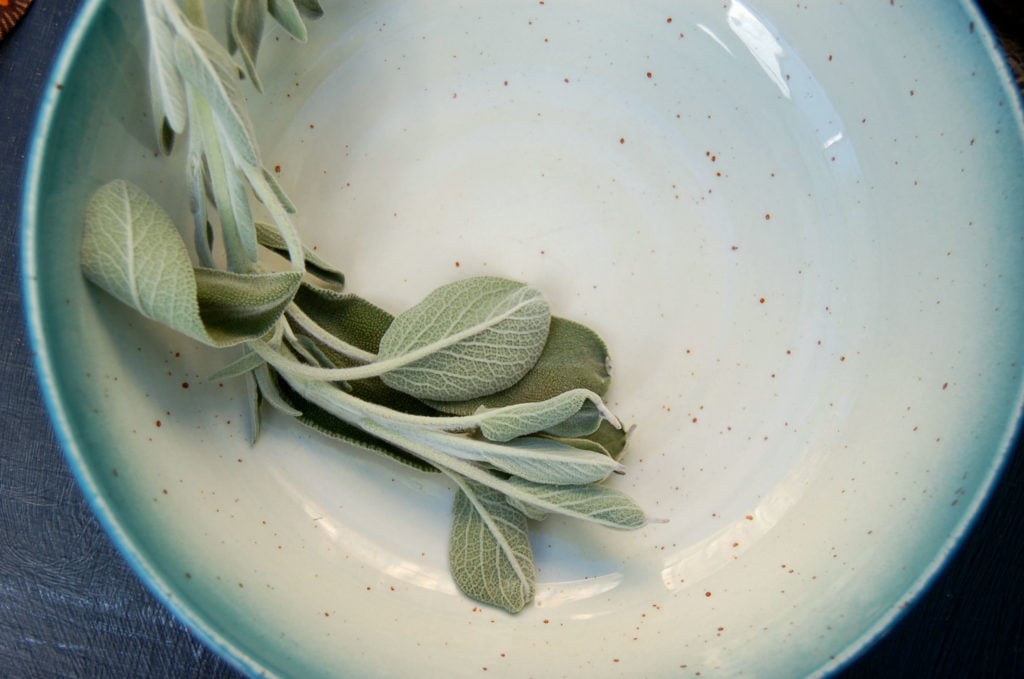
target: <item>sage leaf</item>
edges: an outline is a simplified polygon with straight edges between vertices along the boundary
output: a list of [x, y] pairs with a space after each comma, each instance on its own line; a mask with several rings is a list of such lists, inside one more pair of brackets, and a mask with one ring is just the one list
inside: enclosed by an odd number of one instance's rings
[[[497, 409], [482, 408], [475, 413], [482, 436], [492, 441], [504, 442], [519, 437], [556, 427], [577, 416], [586, 403], [592, 406], [584, 417], [590, 433], [597, 429], [602, 416], [618, 426], [618, 421], [596, 394], [584, 389], [574, 389], [540, 402], [515, 404]], [[592, 412], [597, 417], [591, 428], [588, 415]], [[573, 431], [580, 429], [578, 425], [573, 427]]]
[[375, 355], [379, 351], [380, 339], [390, 326], [394, 318], [391, 314], [365, 299], [354, 294], [304, 283], [296, 293], [295, 302], [303, 311], [321, 327], [347, 344], [352, 344], [369, 353]]
[[209, 173], [204, 157], [200, 151], [199, 144], [190, 144], [189, 152], [187, 160], [187, 175], [189, 180], [191, 192], [190, 197], [190, 206], [194, 224], [194, 245], [200, 264], [209, 268], [214, 268], [213, 246], [214, 232], [208, 218], [206, 195], [206, 187]]
[[378, 356], [379, 363], [400, 365], [381, 376], [386, 384], [418, 398], [445, 401], [465, 400], [507, 388], [519, 380], [534, 366], [544, 347], [550, 326], [550, 308], [538, 291], [521, 283], [494, 277], [476, 277], [455, 282], [436, 289], [418, 304], [396, 317], [381, 339]]
[[[482, 454], [483, 461], [505, 473], [537, 483], [562, 486], [590, 484], [603, 480], [613, 471], [621, 470], [622, 466], [608, 456], [586, 451], [555, 441], [532, 437], [525, 437], [500, 445], [491, 444]], [[446, 448], [450, 450], [457, 449], [456, 444]]]
[[[150, 10], [144, 12], [148, 39], [148, 64], [149, 86], [153, 119], [157, 127], [157, 136], [165, 153], [169, 153], [174, 134], [179, 134], [184, 131], [187, 119], [184, 84], [175, 64], [174, 49], [175, 42], [173, 30], [158, 12]], [[153, 0], [147, 0], [147, 5], [152, 4]], [[171, 134], [165, 129], [170, 128]]]
[[523, 378], [505, 390], [464, 401], [430, 403], [437, 409], [456, 415], [469, 415], [482, 406], [494, 408], [512, 404], [533, 401], [543, 401], [562, 393], [579, 388], [591, 391], [603, 397], [607, 391], [610, 381], [608, 350], [600, 336], [585, 325], [560, 317], [553, 317], [544, 348], [536, 363]]
[[255, 376], [260, 393], [263, 399], [272, 406], [285, 414], [295, 418], [302, 417], [301, 411], [296, 408], [281, 395], [277, 383], [272, 379], [270, 369], [265, 363], [255, 369], [252, 374]]
[[246, 351], [239, 357], [229, 363], [206, 378], [206, 382], [212, 382], [229, 379], [250, 373], [262, 365], [266, 363], [256, 352]]
[[611, 473], [622, 469], [622, 465], [608, 456], [578, 449], [557, 441], [533, 437], [524, 437], [502, 444], [490, 442], [440, 431], [412, 427], [396, 422], [377, 421], [403, 438], [393, 440], [400, 445], [410, 442], [431, 448], [458, 459], [484, 463], [501, 472], [539, 483], [555, 485], [579, 485], [593, 483], [603, 480]]
[[249, 416], [249, 441], [250, 445], [254, 445], [258, 439], [262, 425], [260, 409], [262, 399], [256, 378], [254, 374], [250, 372], [244, 375]]
[[[300, 332], [294, 334], [289, 340], [289, 345], [294, 352], [304, 357], [307, 362], [325, 367], [335, 367], [336, 365], [326, 351], [311, 337]], [[351, 390], [351, 385], [345, 382], [342, 388], [349, 391]]]
[[575, 436], [553, 435], [551, 431], [539, 432], [537, 436], [548, 438], [582, 449], [607, 455], [618, 461], [622, 457], [629, 435], [632, 430], [614, 426], [606, 421], [602, 421], [596, 431], [585, 436]]
[[[219, 217], [229, 268], [234, 271], [250, 271], [258, 258], [258, 247], [248, 195], [243, 179], [235, 170], [228, 150], [222, 147], [222, 136], [217, 127], [212, 110], [204, 101], [195, 101], [191, 107], [196, 143], [200, 145], [205, 161], [205, 177], [209, 182], [209, 189]], [[200, 200], [199, 196], [194, 196], [194, 200]]]
[[219, 347], [261, 337], [272, 329], [289, 303], [301, 280], [301, 273], [293, 271], [241, 274], [214, 269], [197, 268], [193, 270], [200, 316], [207, 334]]
[[[267, 0], [267, 7], [270, 14], [288, 33], [301, 42], [306, 42], [307, 38], [307, 31], [297, 6], [295, 0]], [[322, 9], [320, 11], [322, 15]]]
[[[585, 433], [590, 433], [596, 430], [602, 417], [609, 421], [614, 425], [618, 425], [618, 421], [604, 405], [600, 396], [586, 389], [573, 389], [541, 401], [518, 404], [498, 409], [490, 409], [482, 408], [474, 414], [479, 422], [480, 433], [489, 440], [503, 441], [559, 426], [580, 415], [585, 405], [589, 404], [592, 408], [582, 417], [584, 421], [583, 425], [576, 423], [571, 427], [571, 431], [578, 431], [582, 426], [590, 429]], [[591, 428], [591, 413], [596, 417]]]
[[225, 21], [227, 28], [224, 45], [229, 55], [233, 56], [237, 53], [239, 46], [232, 28], [232, 20], [235, 10], [235, 6], [239, 0], [223, 0], [222, 7], [224, 13]]
[[88, 278], [118, 299], [146, 316], [160, 321], [189, 336], [205, 336], [205, 330], [199, 317], [195, 283], [188, 254], [170, 217], [138, 187], [122, 180], [116, 180], [96, 190], [86, 206], [81, 258], [83, 271]]
[[178, 34], [175, 39], [174, 55], [178, 70], [187, 83], [196, 89], [215, 114], [216, 127], [220, 132], [224, 142], [234, 158], [251, 166], [260, 166], [259, 158], [253, 132], [238, 85], [237, 66], [222, 46], [205, 30], [189, 25], [187, 35]]
[[[292, 270], [304, 273], [305, 261], [303, 256], [304, 248], [302, 241], [289, 216], [294, 209], [290, 202], [273, 179], [267, 180], [268, 173], [261, 167], [253, 166], [242, 166], [240, 168], [257, 198], [267, 209], [275, 223], [279, 234], [285, 243], [288, 251], [288, 256]], [[253, 227], [253, 248], [258, 244]]]
[[557, 437], [583, 437], [593, 434], [605, 419], [604, 412], [592, 403], [584, 403], [578, 411], [568, 418], [544, 430], [544, 432]]
[[574, 486], [551, 486], [513, 477], [507, 481], [509, 487], [506, 494], [510, 502], [533, 517], [538, 518], [546, 513], [556, 513], [618, 529], [631, 530], [643, 527], [648, 521], [643, 510], [626, 494], [613, 488], [598, 484]]
[[264, 28], [264, 21], [266, 9], [265, 0], [234, 0], [231, 10], [229, 33], [234, 45], [238, 48], [247, 74], [257, 91], [263, 92], [262, 84], [257, 71], [256, 63]]
[[451, 475], [459, 487], [454, 502], [452, 528], [449, 540], [449, 565], [452, 576], [463, 593], [476, 600], [515, 613], [523, 609], [533, 599], [535, 590], [535, 572], [526, 516], [504, 501], [502, 493], [462, 477]]
[[560, 514], [613, 528], [629, 530], [640, 528], [647, 523], [643, 510], [627, 495], [615, 489], [596, 483], [566, 486], [538, 483], [515, 477], [502, 478], [470, 461], [459, 458], [425, 440], [422, 435], [410, 435], [398, 428], [390, 427], [368, 419], [359, 421], [360, 427], [442, 469], [465, 477], [501, 493], [511, 500], [529, 508], [531, 515]]
[[299, 10], [303, 15], [312, 19], [317, 19], [323, 16], [324, 12], [318, 0], [296, 0], [296, 4]]
[[272, 173], [265, 168], [262, 168], [262, 175], [271, 188], [279, 203], [288, 214], [295, 214], [297, 209]]
[[[340, 287], [344, 285], [345, 279], [343, 272], [334, 267], [319, 257], [309, 247], [303, 247], [306, 268], [308, 272], [323, 281]], [[257, 241], [260, 245], [286, 258], [289, 256], [287, 243], [274, 226], [256, 221], [255, 225]]]
[[240, 274], [210, 269], [193, 269], [184, 245], [170, 217], [141, 188], [122, 180], [116, 180], [98, 188], [86, 206], [81, 256], [83, 272], [88, 279], [140, 313], [206, 344], [223, 347], [262, 337], [272, 328], [291, 299], [301, 280], [300, 273]]

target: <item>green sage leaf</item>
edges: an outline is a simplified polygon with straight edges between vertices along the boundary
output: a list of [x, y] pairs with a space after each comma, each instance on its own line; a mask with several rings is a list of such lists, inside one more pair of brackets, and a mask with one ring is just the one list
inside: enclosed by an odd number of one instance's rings
[[[555, 485], [579, 485], [593, 483], [603, 480], [611, 473], [623, 469], [622, 465], [608, 456], [579, 449], [553, 440], [534, 437], [525, 437], [500, 444], [441, 431], [420, 428], [393, 421], [373, 420], [401, 438], [389, 438], [399, 446], [407, 442], [430, 448], [457, 459], [483, 463], [501, 472], [539, 483]], [[359, 424], [365, 426], [369, 423], [370, 416]], [[410, 452], [416, 452], [420, 449], [409, 447]]]
[[465, 478], [452, 475], [459, 487], [454, 502], [452, 527], [449, 543], [449, 564], [452, 575], [459, 588], [469, 597], [486, 604], [499, 607], [511, 613], [520, 611], [533, 600], [535, 589], [535, 572], [526, 516], [505, 502], [503, 494]]
[[196, 253], [201, 265], [210, 268], [214, 267], [213, 245], [214, 233], [208, 218], [206, 189], [209, 174], [205, 159], [200, 150], [200, 144], [190, 144], [189, 152], [187, 160], [187, 174], [190, 185], [190, 208], [193, 216], [194, 228], [193, 234]]
[[[202, 148], [197, 150], [205, 160], [205, 178], [209, 183], [209, 190], [218, 215], [229, 267], [232, 271], [249, 271], [258, 259], [257, 242], [248, 193], [242, 177], [235, 169], [229, 150], [224, 148], [213, 111], [204, 101], [197, 101], [189, 108], [193, 113], [195, 143]], [[198, 202], [201, 198], [194, 194], [192, 199]]]
[[258, 91], [263, 92], [262, 84], [257, 71], [256, 62], [263, 34], [266, 8], [265, 0], [234, 0], [231, 10], [229, 33], [232, 39], [233, 45], [237, 47], [240, 53], [248, 76]]
[[[307, 271], [321, 280], [340, 287], [344, 285], [345, 279], [343, 272], [334, 267], [315, 254], [310, 248], [304, 247], [303, 249]], [[256, 221], [255, 224], [257, 240], [260, 245], [286, 258], [288, 257], [288, 250], [286, 242], [274, 226]]]
[[223, 47], [207, 31], [190, 25], [188, 35], [177, 35], [175, 39], [175, 62], [183, 78], [198, 91], [214, 113], [214, 118], [222, 140], [234, 158], [251, 166], [260, 166], [259, 156], [253, 130], [247, 114], [245, 103], [238, 86], [238, 68]]
[[493, 277], [478, 277], [463, 280], [440, 287], [415, 306], [396, 317], [380, 341], [378, 362], [401, 364], [382, 375], [384, 382], [394, 388], [419, 398], [441, 401], [465, 400], [504, 389], [518, 381], [534, 366], [544, 347], [550, 326], [550, 311], [547, 303], [538, 291], [521, 283]]
[[317, 19], [323, 16], [324, 12], [318, 0], [296, 0], [296, 4], [300, 12], [305, 16], [312, 19]]
[[249, 441], [250, 445], [254, 445], [259, 437], [262, 423], [260, 409], [262, 400], [257, 380], [254, 374], [251, 372], [244, 375], [246, 389], [249, 418]]
[[519, 478], [510, 478], [508, 482], [509, 488], [506, 493], [511, 503], [529, 513], [532, 517], [537, 518], [547, 513], [556, 513], [618, 529], [631, 530], [643, 527], [648, 522], [644, 512], [628, 495], [616, 489], [598, 484], [575, 486], [555, 486], [535, 483]]
[[463, 476], [503, 494], [511, 500], [530, 510], [530, 514], [539, 516], [548, 513], [556, 513], [614, 528], [632, 530], [646, 525], [647, 520], [642, 510], [634, 501], [622, 492], [597, 483], [583, 485], [563, 486], [538, 483], [515, 477], [507, 478], [497, 475], [469, 460], [459, 458], [422, 435], [411, 434], [399, 428], [391, 427], [369, 419], [359, 421], [360, 427], [442, 469]]
[[375, 356], [379, 350], [380, 340], [392, 322], [394, 317], [389, 313], [365, 299], [353, 294], [309, 284], [304, 282], [295, 296], [295, 303], [319, 326], [344, 343], [353, 345]]
[[[588, 434], [597, 429], [601, 417], [605, 417], [617, 424], [619, 423], [597, 395], [584, 389], [573, 389], [543, 401], [516, 404], [496, 409], [481, 408], [474, 415], [479, 421], [478, 425], [483, 436], [492, 441], [502, 442], [563, 425], [568, 421], [579, 416], [585, 404], [591, 405], [582, 417]], [[571, 431], [578, 431], [581, 427], [578, 422], [571, 426]], [[597, 417], [590, 427], [591, 412]]]
[[272, 173], [263, 167], [262, 174], [265, 180], [272, 190], [282, 208], [289, 214], [295, 214], [297, 209]]
[[269, 367], [265, 363], [255, 369], [252, 374], [255, 376], [260, 393], [264, 401], [285, 414], [295, 418], [302, 417], [302, 412], [296, 408], [282, 396], [278, 387], [278, 383], [272, 379]]
[[300, 273], [239, 274], [209, 269], [193, 269], [184, 245], [170, 217], [140, 188], [122, 180], [116, 180], [97, 189], [87, 204], [81, 254], [83, 272], [89, 280], [149, 318], [159, 321], [192, 338], [214, 346], [229, 346], [263, 336], [272, 328], [291, 299], [301, 280]]
[[146, 11], [145, 15], [148, 40], [148, 66], [150, 98], [154, 124], [157, 125], [157, 137], [165, 153], [169, 153], [175, 134], [183, 133], [186, 125], [187, 113], [184, 85], [175, 63], [174, 49], [175, 43], [173, 30], [157, 11]]
[[558, 437], [583, 437], [594, 433], [605, 419], [605, 413], [593, 403], [584, 403], [578, 411], [564, 420], [544, 430], [544, 432]]
[[607, 455], [616, 460], [620, 460], [622, 456], [627, 443], [630, 431], [623, 427], [616, 427], [607, 421], [602, 421], [596, 431], [585, 436], [561, 436], [552, 434], [551, 431], [539, 432], [537, 436], [548, 438], [582, 449]]
[[193, 270], [200, 316], [207, 334], [219, 347], [261, 337], [271, 330], [289, 303], [301, 280], [301, 273], [292, 271], [265, 273], [240, 274], [214, 269], [197, 268]]
[[[622, 469], [621, 465], [608, 456], [582, 450], [556, 441], [533, 437], [524, 437], [500, 445], [490, 444], [481, 453], [483, 461], [503, 472], [536, 483], [563, 486], [572, 486], [594, 483], [605, 479], [610, 473]], [[449, 451], [458, 450], [462, 443], [458, 441], [443, 448]]]
[[585, 325], [559, 317], [552, 317], [545, 346], [535, 365], [523, 378], [505, 390], [470, 400], [454, 402], [431, 402], [432, 406], [444, 412], [459, 415], [467, 415], [477, 411], [481, 406], [493, 408], [530, 401], [544, 401], [557, 395], [577, 388], [586, 389], [604, 397], [610, 383], [608, 351], [606, 345], [596, 333]]
[[206, 378], [206, 381], [211, 382], [229, 379], [250, 373], [259, 367], [266, 364], [264, 360], [255, 352], [245, 351], [243, 354]]
[[306, 42], [307, 38], [307, 29], [297, 6], [295, 0], [267, 0], [267, 7], [270, 14], [288, 33], [301, 42]]

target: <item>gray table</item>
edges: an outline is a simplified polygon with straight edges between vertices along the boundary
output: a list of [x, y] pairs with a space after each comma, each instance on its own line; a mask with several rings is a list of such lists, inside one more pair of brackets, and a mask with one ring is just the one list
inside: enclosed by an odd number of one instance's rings
[[[0, 677], [236, 677], [236, 672], [204, 647], [143, 586], [121, 558], [93, 516], [64, 461], [48, 421], [33, 372], [31, 352], [23, 326], [16, 245], [25, 154], [40, 96], [50, 65], [79, 4], [78, 0], [37, 0], [22, 23], [0, 46], [0, 235], [8, 246], [0, 250], [0, 318], [6, 319], [0, 337], [0, 615]], [[1018, 448], [992, 500], [968, 540], [929, 590], [885, 637], [843, 672], [842, 677], [995, 677], [1024, 676], [1024, 515], [1021, 511], [1024, 453]]]

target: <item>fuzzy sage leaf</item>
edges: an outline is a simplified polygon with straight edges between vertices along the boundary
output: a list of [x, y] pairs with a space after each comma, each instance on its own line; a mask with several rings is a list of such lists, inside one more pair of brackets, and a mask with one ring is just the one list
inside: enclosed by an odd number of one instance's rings
[[445, 412], [462, 415], [473, 413], [481, 407], [498, 407], [516, 403], [544, 401], [572, 389], [583, 388], [602, 396], [607, 392], [610, 381], [608, 350], [605, 344], [593, 330], [577, 322], [558, 317], [552, 317], [548, 336], [543, 350], [536, 363], [524, 377], [507, 389], [473, 399], [462, 401], [439, 401], [430, 403], [436, 408]]
[[[304, 43], [307, 39], [307, 30], [301, 16], [300, 9], [296, 4], [295, 0], [266, 0], [269, 13], [282, 27], [296, 39]], [[318, 9], [322, 15], [322, 11], [318, 4], [314, 5], [303, 3], [306, 9], [314, 12]]]
[[520, 283], [493, 277], [479, 277], [462, 280], [440, 287], [418, 304], [396, 318], [381, 339], [378, 359], [382, 362], [402, 360], [408, 364], [383, 374], [382, 378], [389, 386], [417, 397], [442, 401], [465, 400], [507, 388], [518, 381], [534, 366], [544, 347], [550, 326], [550, 308], [538, 291]]
[[425, 460], [437, 467], [463, 476], [502, 493], [510, 500], [531, 508], [531, 512], [539, 514], [556, 513], [614, 528], [633, 530], [641, 527], [648, 522], [643, 511], [627, 494], [597, 483], [582, 485], [554, 485], [535, 482], [515, 477], [503, 478], [471, 462], [454, 456], [418, 437], [412, 437], [401, 431], [367, 420], [361, 420], [358, 425], [367, 431]]
[[[573, 389], [541, 402], [520, 403], [495, 409], [481, 407], [474, 415], [478, 418], [481, 434], [491, 441], [505, 442], [523, 436], [541, 431], [563, 426], [568, 427], [567, 422], [579, 418], [585, 421], [586, 434], [592, 433], [600, 423], [600, 418], [604, 417], [616, 427], [620, 426], [618, 420], [597, 395], [585, 389]], [[587, 404], [593, 406], [581, 415], [581, 409]], [[591, 414], [597, 416], [591, 427]]]
[[533, 518], [540, 518], [549, 513], [556, 513], [600, 524], [608, 527], [626, 530], [641, 528], [649, 521], [644, 512], [631, 497], [616, 489], [596, 484], [572, 486], [555, 486], [541, 484], [518, 478], [512, 478], [507, 481], [510, 487], [506, 494], [510, 503], [526, 512]]
[[264, 26], [266, 0], [232, 0], [229, 30], [233, 45], [237, 47], [240, 53], [248, 76], [258, 91], [262, 91], [262, 84], [256, 68], [256, 62], [263, 34]]
[[449, 565], [453, 578], [462, 591], [471, 598], [498, 606], [511, 613], [519, 612], [534, 598], [535, 574], [526, 518], [522, 513], [507, 503], [502, 493], [457, 475], [450, 475], [459, 487], [454, 502], [452, 526], [449, 542]]
[[169, 154], [173, 145], [174, 135], [184, 133], [187, 116], [184, 85], [176, 67], [174, 54], [175, 40], [173, 31], [162, 13], [155, 11], [152, 6], [153, 0], [145, 0], [148, 10], [145, 14], [148, 40], [148, 62], [152, 116], [157, 129], [157, 137], [164, 152]]
[[295, 3], [300, 12], [305, 16], [312, 19], [317, 19], [324, 15], [324, 11], [318, 0], [295, 0]]
[[[539, 483], [558, 486], [590, 484], [603, 480], [611, 473], [623, 469], [620, 464], [608, 456], [580, 449], [554, 440], [526, 436], [504, 444], [499, 444], [406, 425], [381, 422], [404, 441], [418, 447], [411, 452], [427, 447], [443, 452], [448, 457], [482, 463], [501, 472]], [[370, 426], [365, 419], [361, 426]]]
[[257, 147], [245, 104], [238, 86], [237, 67], [223, 47], [206, 31], [191, 25], [187, 33], [177, 35], [175, 45], [175, 63], [184, 80], [197, 91], [215, 114], [216, 127], [222, 134], [226, 146], [234, 157], [249, 165], [258, 166], [259, 162]]
[[274, 326], [298, 288], [301, 276], [298, 272], [258, 274], [238, 274], [214, 269], [194, 269], [178, 232], [169, 216], [141, 189], [123, 180], [116, 180], [97, 189], [87, 205], [81, 252], [82, 267], [85, 276], [115, 297], [145, 315], [206, 344], [222, 347], [237, 344], [263, 336]]

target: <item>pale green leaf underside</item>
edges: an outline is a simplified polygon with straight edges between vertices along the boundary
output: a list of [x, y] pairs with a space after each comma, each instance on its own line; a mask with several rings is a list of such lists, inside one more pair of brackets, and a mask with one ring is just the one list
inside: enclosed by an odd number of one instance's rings
[[510, 478], [507, 495], [511, 502], [529, 513], [534, 519], [546, 513], [557, 513], [619, 529], [630, 530], [641, 528], [648, 522], [645, 514], [632, 498], [622, 492], [604, 485], [594, 484], [578, 486], [555, 486], [540, 484], [517, 478]]
[[552, 317], [548, 336], [542, 352], [533, 368], [520, 380], [507, 389], [466, 401], [452, 402], [432, 402], [433, 407], [452, 414], [469, 415], [482, 406], [493, 408], [523, 402], [543, 401], [564, 392], [579, 388], [587, 389], [603, 397], [610, 383], [608, 350], [605, 344], [593, 330], [579, 323], [559, 317]]
[[[302, 42], [307, 41], [307, 30], [299, 10], [294, 0], [267, 0], [267, 7], [270, 14], [282, 27], [296, 39]], [[307, 3], [308, 9], [315, 9]]]
[[459, 588], [469, 597], [487, 604], [497, 606], [511, 613], [521, 611], [534, 597], [535, 573], [526, 517], [506, 502], [504, 494], [454, 474], [453, 477], [459, 486], [454, 503], [452, 528], [449, 541], [449, 564], [452, 575]]
[[264, 29], [265, 9], [265, 0], [234, 0], [231, 11], [230, 24], [230, 34], [234, 44], [240, 52], [247, 73], [257, 90], [262, 91], [262, 85], [256, 67], [256, 63]]
[[571, 436], [555, 434], [548, 430], [537, 434], [541, 437], [551, 438], [575, 447], [607, 455], [617, 460], [621, 458], [629, 436], [629, 431], [622, 427], [616, 428], [607, 421], [602, 421], [594, 432], [585, 436]]
[[518, 282], [492, 277], [478, 277], [459, 281], [438, 288], [417, 305], [396, 317], [381, 339], [378, 360], [396, 362], [412, 355], [418, 358], [384, 374], [381, 378], [391, 387], [420, 398], [442, 401], [465, 400], [504, 389], [518, 381], [534, 366], [544, 347], [550, 326], [550, 309], [539, 292]]
[[313, 19], [319, 18], [325, 13], [318, 0], [296, 0], [296, 4], [299, 10], [303, 15]]
[[96, 190], [86, 208], [81, 257], [83, 271], [88, 279], [145, 316], [161, 322], [190, 337], [213, 346], [229, 346], [260, 337], [272, 328], [291, 299], [300, 282], [301, 273], [237, 274], [213, 269], [194, 269], [178, 232], [170, 217], [138, 187], [123, 180], [116, 180]]
[[556, 513], [618, 529], [636, 529], [646, 524], [645, 515], [638, 505], [624, 493], [599, 484], [560, 486], [534, 482], [515, 477], [505, 478], [497, 476], [474, 463], [438, 449], [430, 437], [417, 436], [365, 419], [358, 424], [367, 431], [425, 460], [439, 468], [448, 470], [487, 486], [538, 513]]
[[502, 472], [538, 483], [563, 486], [589, 484], [604, 480], [610, 473], [622, 469], [621, 465], [608, 456], [584, 450], [549, 439], [525, 437], [501, 445], [483, 454], [483, 460]]
[[175, 61], [182, 77], [200, 93], [215, 115], [216, 123], [222, 134], [222, 140], [235, 159], [254, 167], [260, 165], [256, 144], [244, 101], [238, 87], [238, 68], [221, 45], [205, 30], [192, 27], [188, 36], [177, 35], [175, 46]]
[[552, 439], [536, 437], [525, 437], [501, 444], [443, 432], [419, 429], [396, 422], [379, 422], [382, 426], [387, 427], [419, 445], [430, 447], [447, 455], [464, 460], [483, 463], [502, 472], [540, 483], [558, 485], [574, 485], [594, 483], [603, 480], [611, 473], [622, 469], [621, 465], [609, 456], [577, 448]]
[[585, 403], [576, 413], [562, 421], [545, 429], [544, 432], [553, 436], [570, 438], [577, 437], [585, 437], [594, 433], [604, 419], [602, 412], [592, 403]]
[[[148, 36], [148, 49], [149, 87], [153, 117], [158, 139], [163, 140], [165, 136], [163, 128], [164, 124], [168, 125], [173, 132], [180, 134], [185, 130], [187, 115], [184, 86], [175, 64], [174, 49], [174, 35], [171, 28], [157, 12], [149, 11], [145, 13]], [[165, 144], [164, 151], [169, 151]]]
[[[492, 441], [502, 442], [562, 425], [569, 421], [575, 425], [578, 417], [584, 420], [583, 427], [588, 429], [584, 434], [592, 433], [599, 425], [602, 414], [618, 424], [614, 417], [605, 407], [597, 395], [584, 389], [574, 389], [540, 402], [522, 403], [503, 407], [499, 409], [481, 409], [474, 414], [479, 418], [479, 427], [482, 435]], [[587, 409], [582, 415], [581, 409], [588, 403], [597, 407]], [[574, 431], [580, 427], [565, 425]], [[591, 423], [592, 415], [597, 416]]]

